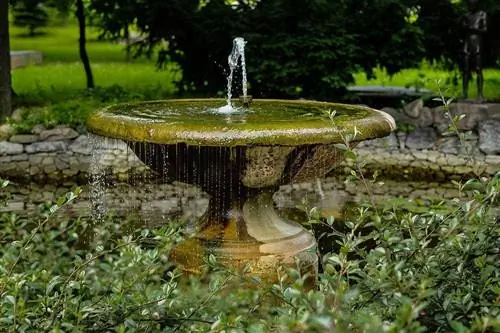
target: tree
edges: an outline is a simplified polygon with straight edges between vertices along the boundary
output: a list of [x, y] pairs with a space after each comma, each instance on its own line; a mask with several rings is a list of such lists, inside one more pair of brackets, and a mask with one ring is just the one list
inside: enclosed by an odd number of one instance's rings
[[13, 7], [14, 19], [13, 23], [17, 26], [22, 27], [27, 27], [29, 32], [30, 37], [36, 35], [36, 29], [46, 26], [48, 22], [48, 15], [44, 7], [43, 1], [39, 0], [17, 0]]
[[11, 79], [10, 46], [9, 35], [8, 2], [4, 0], [0, 2], [0, 121], [3, 121], [6, 117], [11, 115], [12, 109]]
[[[449, 0], [340, 0], [333, 1], [317, 0], [294, 0], [238, 1], [216, 0], [205, 1], [193, 0], [181, 0], [115, 1], [91, 0], [95, 3], [116, 3], [105, 8], [94, 7], [101, 14], [102, 28], [112, 34], [127, 23], [135, 25], [146, 38], [138, 44], [138, 52], [152, 55], [157, 51], [159, 64], [174, 62], [180, 65], [183, 75], [178, 84], [180, 92], [187, 91], [191, 94], [212, 95], [225, 90], [224, 70], [234, 37], [243, 36], [247, 41], [247, 71], [252, 95], [263, 97], [335, 99], [345, 93], [345, 87], [354, 82], [353, 74], [363, 70], [369, 76], [373, 75], [373, 69], [378, 66], [385, 68], [390, 75], [404, 68], [419, 66], [423, 59], [435, 60], [457, 66], [461, 36], [460, 27], [457, 23], [464, 11], [464, 4]], [[490, 15], [490, 36], [500, 29], [500, 5], [494, 0], [483, 0]], [[129, 16], [116, 13], [117, 5], [126, 3]], [[498, 39], [490, 38], [487, 42], [492, 45]], [[488, 62], [499, 57], [488, 55]]]
[[100, 26], [102, 30], [101, 38], [110, 38], [116, 40], [122, 39], [125, 40], [126, 46], [126, 53], [127, 61], [131, 61], [131, 39], [129, 26], [134, 22], [137, 16], [136, 0], [91, 0], [90, 7], [97, 14]]
[[90, 89], [95, 87], [94, 82], [93, 76], [88, 55], [86, 48], [86, 23], [85, 10], [83, 0], [76, 0], [76, 14], [79, 24], [79, 50], [80, 58], [83, 64], [86, 75], [87, 83], [87, 88]]
[[[247, 41], [247, 65], [252, 94], [263, 97], [302, 97], [324, 99], [331, 99], [341, 95], [353, 80], [353, 74], [363, 68], [370, 74], [376, 64], [385, 67], [392, 73], [402, 68], [417, 65], [423, 54], [421, 30], [407, 19], [409, 9], [415, 5], [415, 0], [372, 0], [354, 1], [342, 0], [334, 1], [312, 0], [268, 0], [250, 4], [246, 1], [239, 1], [229, 6], [225, 0], [212, 0], [200, 6], [199, 0], [173, 1], [150, 0], [136, 5], [135, 9], [137, 26], [147, 37], [140, 46], [140, 51], [150, 54], [166, 41], [167, 46], [159, 51], [159, 63], [170, 61], [178, 63], [184, 73], [178, 85], [180, 90], [203, 94], [213, 94], [224, 89], [226, 80], [223, 74], [234, 36], [243, 36]], [[102, 17], [105, 21], [111, 17]]]

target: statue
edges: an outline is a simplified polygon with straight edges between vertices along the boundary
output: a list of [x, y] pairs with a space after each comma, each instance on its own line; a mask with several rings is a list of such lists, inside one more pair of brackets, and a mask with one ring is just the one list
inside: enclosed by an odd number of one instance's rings
[[467, 0], [468, 8], [467, 14], [463, 17], [462, 26], [465, 31], [465, 38], [463, 48], [464, 63], [463, 70], [463, 95], [464, 99], [468, 99], [468, 87], [473, 69], [476, 73], [477, 77], [477, 102], [484, 102], [483, 88], [484, 84], [484, 80], [482, 70], [482, 57], [483, 49], [482, 42], [483, 36], [487, 30], [487, 14], [478, 8], [478, 0]]

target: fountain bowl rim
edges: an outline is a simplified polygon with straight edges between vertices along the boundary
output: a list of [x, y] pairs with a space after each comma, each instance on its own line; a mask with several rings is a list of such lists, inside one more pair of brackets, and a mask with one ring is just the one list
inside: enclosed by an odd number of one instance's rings
[[396, 129], [395, 119], [387, 113], [365, 106], [340, 103], [305, 100], [253, 99], [254, 103], [279, 103], [294, 104], [298, 106], [319, 106], [356, 108], [361, 111], [370, 112], [368, 116], [339, 124], [332, 124], [309, 128], [300, 128], [256, 130], [247, 130], [221, 129], [213, 130], [200, 128], [199, 130], [187, 129], [180, 123], [151, 122], [139, 123], [133, 119], [119, 119], [112, 116], [109, 110], [122, 106], [173, 103], [225, 102], [222, 98], [191, 98], [189, 99], [170, 99], [114, 104], [99, 110], [91, 115], [87, 121], [87, 128], [90, 133], [100, 136], [134, 142], [145, 142], [165, 145], [182, 143], [199, 146], [234, 146], [269, 145], [296, 146], [310, 144], [330, 144], [341, 143], [345, 141], [346, 134], [352, 134], [357, 131], [354, 141], [361, 141], [386, 136]]

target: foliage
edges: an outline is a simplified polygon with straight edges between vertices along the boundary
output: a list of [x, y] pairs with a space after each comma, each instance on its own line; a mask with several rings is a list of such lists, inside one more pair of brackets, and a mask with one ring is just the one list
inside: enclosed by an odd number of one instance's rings
[[[447, 62], [448, 68], [455, 66], [461, 63], [462, 51], [462, 43], [465, 36], [460, 22], [467, 9], [464, 1], [436, 0], [418, 0], [418, 9], [416, 13], [418, 17], [416, 24], [424, 31], [425, 35], [424, 41], [425, 55], [427, 59], [440, 62], [444, 61]], [[498, 40], [496, 32], [500, 29], [500, 4], [495, 0], [483, 0], [478, 3], [488, 14], [488, 31], [484, 43], [484, 53], [483, 66], [496, 66], [499, 59], [500, 43]]]
[[[138, 49], [139, 53], [151, 55], [158, 51], [160, 64], [170, 61], [178, 63], [185, 73], [178, 84], [180, 90], [198, 94], [221, 94], [225, 85], [224, 72], [233, 37], [242, 36], [247, 39], [247, 64], [252, 95], [263, 97], [302, 97], [320, 99], [332, 99], [343, 93], [346, 85], [354, 82], [352, 74], [362, 70], [371, 78], [375, 67], [382, 67], [391, 75], [404, 68], [415, 67], [423, 58], [456, 67], [460, 59], [460, 45], [463, 35], [459, 22], [466, 9], [461, 2], [447, 0], [363, 1], [277, 0], [248, 3], [244, 1], [229, 2], [222, 0], [205, 1], [200, 4], [198, 0], [182, 1], [168, 1], [153, 0], [142, 3], [132, 2], [92, 0], [92, 9], [100, 17], [103, 34], [119, 37], [128, 25], [135, 24], [139, 32], [146, 36]], [[490, 17], [490, 32], [486, 39], [485, 64], [493, 65], [498, 58], [498, 43], [494, 37], [500, 12], [498, 3], [493, 0], [484, 0], [483, 5]]]
[[[136, 5], [134, 21], [138, 29], [148, 37], [143, 42], [139, 52], [152, 54], [155, 47], [167, 42], [167, 46], [159, 52], [159, 62], [173, 61], [179, 64], [184, 74], [179, 84], [180, 89], [193, 92], [213, 94], [222, 90], [226, 85], [223, 73], [233, 38], [240, 35], [247, 39], [248, 59], [247, 63], [252, 92], [255, 96], [278, 97], [289, 97], [298, 96], [324, 99], [331, 98], [341, 91], [348, 84], [353, 82], [352, 73], [361, 68], [369, 72], [377, 64], [384, 66], [392, 73], [403, 67], [414, 66], [420, 53], [420, 32], [406, 18], [409, 1], [367, 1], [361, 2], [343, 1], [277, 0], [260, 2], [251, 6], [240, 1], [237, 6], [228, 6], [224, 0], [213, 0], [200, 7], [198, 1], [150, 1]], [[111, 16], [103, 16], [104, 28], [113, 31], [106, 26], [120, 26], [124, 23]], [[412, 44], [412, 48], [407, 48], [408, 43]]]
[[125, 231], [127, 218], [110, 216], [96, 225], [83, 218], [72, 220], [53, 218], [59, 209], [77, 199], [78, 189], [64, 196], [56, 203], [42, 205], [40, 218], [30, 218], [4, 213], [0, 214], [0, 329], [5, 330], [31, 332], [45, 331], [98, 332], [109, 331], [124, 332], [169, 331], [188, 332], [262, 332], [267, 331], [294, 332], [420, 332], [426, 331], [467, 332], [491, 332], [500, 329], [500, 268], [498, 264], [500, 229], [494, 213], [500, 199], [500, 174], [490, 179], [480, 179], [457, 185], [462, 192], [467, 186], [475, 189], [470, 200], [444, 203], [449, 209], [414, 214], [396, 206], [386, 210], [371, 206], [359, 207], [358, 213], [349, 221], [319, 220], [314, 209], [308, 211], [311, 223], [323, 223], [328, 229], [327, 236], [339, 246], [336, 252], [323, 254], [319, 290], [305, 290], [302, 284], [305, 279], [293, 270], [282, 271], [279, 284], [269, 286], [241, 274], [221, 269], [212, 257], [207, 263], [211, 273], [204, 279], [188, 278], [171, 269], [168, 257], [169, 251], [181, 238], [179, 224], [173, 223], [156, 230]]
[[91, 113], [107, 105], [122, 102], [130, 102], [144, 100], [155, 100], [164, 98], [170, 96], [171, 92], [162, 88], [159, 84], [156, 87], [146, 86], [134, 89], [133, 87], [125, 87], [115, 84], [103, 87], [99, 87], [89, 90], [80, 89], [73, 87], [73, 90], [67, 91], [46, 91], [41, 88], [29, 94], [22, 94], [16, 99], [18, 106], [27, 108], [22, 119], [15, 121], [7, 117], [7, 122], [12, 124], [17, 133], [30, 133], [33, 127], [39, 124], [43, 125], [47, 128], [51, 128], [61, 124], [69, 125], [74, 128], [84, 128], [86, 120]]
[[13, 7], [14, 15], [14, 25], [28, 28], [29, 36], [33, 36], [36, 34], [36, 30], [47, 25], [48, 21], [48, 15], [46, 9], [42, 0], [19, 0], [15, 2]]

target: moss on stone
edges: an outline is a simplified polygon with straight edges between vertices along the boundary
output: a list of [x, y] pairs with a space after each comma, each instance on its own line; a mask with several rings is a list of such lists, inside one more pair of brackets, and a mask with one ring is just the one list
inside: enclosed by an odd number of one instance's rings
[[[395, 127], [391, 117], [379, 111], [359, 106], [311, 101], [261, 100], [254, 100], [249, 109], [238, 108], [237, 112], [231, 114], [217, 113], [216, 109], [224, 105], [225, 101], [221, 99], [185, 99], [147, 102], [115, 105], [97, 112], [88, 119], [88, 131], [99, 135], [132, 141], [166, 144], [184, 143], [192, 145], [222, 146], [267, 145], [289, 145], [293, 146], [305, 144], [332, 143], [342, 142], [342, 134], [353, 133], [355, 126], [360, 133], [355, 140], [362, 140], [388, 135]], [[325, 113], [330, 110], [336, 110], [336, 115], [331, 121]]]

